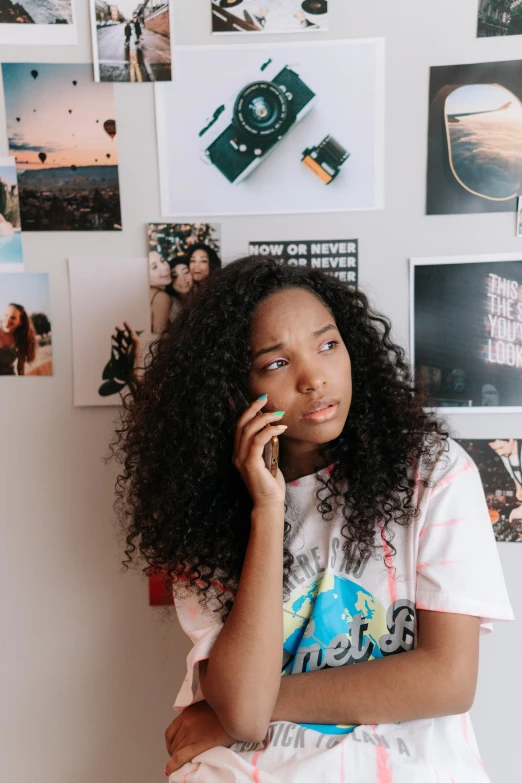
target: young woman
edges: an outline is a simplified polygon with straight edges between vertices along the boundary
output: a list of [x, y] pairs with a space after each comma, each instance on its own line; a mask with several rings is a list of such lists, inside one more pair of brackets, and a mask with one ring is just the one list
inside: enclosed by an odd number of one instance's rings
[[215, 250], [205, 243], [196, 243], [188, 249], [185, 257], [185, 261], [189, 266], [190, 271], [195, 284], [198, 286], [202, 283], [206, 282], [211, 274], [217, 269], [221, 268], [221, 261]]
[[194, 289], [194, 282], [188, 265], [184, 261], [180, 261], [173, 264], [171, 271], [172, 291], [173, 295], [169, 318], [172, 320], [188, 302]]
[[16, 374], [25, 375], [25, 365], [34, 361], [36, 354], [36, 334], [31, 319], [22, 305], [11, 303], [7, 307], [0, 330], [0, 375], [14, 375], [16, 366]]
[[[388, 320], [370, 309], [366, 296], [320, 271], [286, 266], [272, 260], [249, 258], [227, 265], [210, 286], [203, 287], [154, 345], [152, 360], [135, 400], [130, 400], [119, 440], [124, 466], [118, 487], [129, 564], [137, 545], [151, 568], [164, 568], [172, 576], [176, 608], [181, 625], [194, 644], [174, 707], [179, 714], [166, 730], [170, 782], [347, 783], [483, 783], [487, 781], [468, 716], [476, 685], [479, 635], [495, 620], [513, 619], [479, 476], [474, 464], [415, 395], [402, 349], [392, 343]], [[280, 438], [280, 469], [275, 479], [265, 467], [262, 449], [274, 434]]]
[[149, 253], [149, 272], [150, 294], [151, 318], [151, 331], [155, 334], [160, 334], [168, 323], [169, 315], [172, 302], [171, 298], [165, 289], [171, 282], [171, 271], [169, 265], [156, 250]]

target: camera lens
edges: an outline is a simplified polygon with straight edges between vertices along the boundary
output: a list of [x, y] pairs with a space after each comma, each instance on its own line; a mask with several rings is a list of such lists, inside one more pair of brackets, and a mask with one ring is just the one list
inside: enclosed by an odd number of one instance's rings
[[244, 88], [237, 97], [234, 109], [234, 118], [237, 124], [245, 131], [251, 135], [258, 137], [268, 137], [277, 135], [281, 133], [289, 119], [289, 107], [287, 98], [280, 88], [270, 82], [256, 82]]

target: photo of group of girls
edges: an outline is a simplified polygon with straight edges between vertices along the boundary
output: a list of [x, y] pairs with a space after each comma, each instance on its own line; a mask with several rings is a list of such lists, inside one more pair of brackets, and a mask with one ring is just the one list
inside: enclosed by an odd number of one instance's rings
[[169, 321], [173, 320], [199, 287], [206, 284], [216, 270], [221, 268], [220, 247], [220, 227], [214, 224], [200, 223], [192, 224], [148, 224], [149, 246], [149, 270], [151, 329], [152, 334], [161, 334]]

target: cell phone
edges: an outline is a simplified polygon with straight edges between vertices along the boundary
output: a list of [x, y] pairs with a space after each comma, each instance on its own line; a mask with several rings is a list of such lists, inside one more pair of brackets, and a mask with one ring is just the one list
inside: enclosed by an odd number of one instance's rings
[[[270, 471], [273, 476], [277, 476], [279, 456], [279, 441], [278, 437], [274, 435], [266, 445], [263, 450], [263, 456], [266, 468]], [[240, 391], [240, 395], [244, 403], [245, 409], [250, 405], [244, 394]], [[261, 415], [261, 410], [256, 415]], [[265, 426], [269, 427], [272, 426], [268, 424]]]

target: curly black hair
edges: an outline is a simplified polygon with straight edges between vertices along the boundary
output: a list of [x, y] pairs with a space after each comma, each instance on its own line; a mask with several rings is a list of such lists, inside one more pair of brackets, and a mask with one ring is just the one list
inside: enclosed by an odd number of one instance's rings
[[[332, 472], [322, 471], [317, 495], [318, 511], [328, 520], [338, 504], [342, 506], [343, 551], [355, 565], [382, 548], [385, 563], [392, 568], [394, 525], [406, 525], [419, 513], [414, 502], [415, 474], [420, 464], [432, 466], [446, 448], [447, 433], [438, 418], [423, 409], [421, 396], [415, 390], [402, 348], [391, 341], [389, 320], [371, 309], [366, 295], [320, 270], [290, 266], [273, 259], [249, 257], [231, 263], [213, 277], [212, 285], [204, 286], [153, 344], [143, 379], [133, 396], [128, 396], [112, 448], [124, 466], [117, 482], [116, 504], [126, 541], [126, 568], [138, 550], [148, 565], [142, 570], [147, 574], [163, 570], [168, 589], [195, 588], [203, 606], [211, 593], [217, 595], [224, 620], [232, 606], [250, 534], [251, 497], [232, 461], [234, 427], [244, 404], [241, 392], [247, 388], [250, 366], [249, 342], [253, 315], [260, 302], [282, 289], [302, 288], [316, 295], [331, 312], [351, 358], [353, 401], [343, 430], [337, 439], [323, 447], [322, 456], [335, 464]], [[285, 520], [283, 590], [294, 559], [286, 544], [292, 526]], [[378, 521], [382, 528], [383, 545], [376, 544], [375, 531]]]

